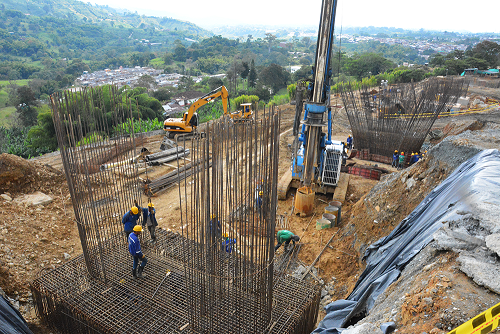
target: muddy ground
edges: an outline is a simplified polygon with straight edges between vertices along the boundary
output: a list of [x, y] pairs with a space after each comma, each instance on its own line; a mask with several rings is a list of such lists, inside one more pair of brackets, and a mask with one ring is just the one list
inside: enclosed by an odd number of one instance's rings
[[[35, 333], [50, 333], [39, 321], [32, 306], [29, 284], [37, 275], [61, 265], [82, 252], [71, 201], [59, 154], [51, 154], [29, 161], [11, 155], [3, 154], [0, 161], [0, 194], [4, 194], [14, 200], [0, 198], [0, 287], [20, 310]], [[287, 228], [301, 236], [302, 247], [298, 258], [306, 265], [312, 263], [331, 236], [336, 234], [315, 267], [318, 278], [330, 286], [329, 294], [322, 302], [348, 297], [365, 265], [361, 256], [369, 245], [388, 233], [421, 202], [430, 191], [448, 176], [464, 157], [447, 157], [448, 161], [441, 161], [441, 156], [429, 156], [406, 171], [398, 172], [383, 164], [365, 161], [361, 163], [383, 166], [394, 173], [383, 177], [381, 181], [370, 180], [351, 175], [346, 197], [342, 210], [342, 220], [338, 227], [317, 231], [314, 221], [321, 216], [332, 196], [317, 196], [315, 212], [312, 217], [301, 218], [292, 214], [293, 191], [286, 201], [279, 201], [278, 214], [287, 217]], [[422, 264], [408, 267], [410, 279], [392, 284], [384, 298], [394, 306], [380, 304], [374, 309], [372, 323], [394, 320], [400, 333], [444, 333], [453, 327], [500, 301], [499, 296], [477, 285], [458, 269], [454, 252], [433, 252], [427, 249], [419, 255]], [[498, 109], [486, 114], [479, 113], [437, 119], [434, 128], [443, 131], [443, 138], [428, 142], [432, 147], [447, 137], [469, 131], [488, 134], [490, 129], [498, 126], [500, 112]], [[180, 232], [179, 190], [176, 186], [152, 199], [155, 205], [160, 228]], [[294, 106], [282, 106], [279, 177], [289, 168], [291, 153], [289, 147], [293, 139], [289, 130], [293, 125]], [[343, 109], [335, 107], [333, 139], [344, 141], [350, 132], [348, 119]], [[23, 195], [40, 191], [55, 198], [52, 203], [35, 207], [17, 203]], [[407, 178], [410, 174], [418, 179], [417, 185], [408, 189], [404, 182], [393, 182], [372, 191], [375, 185], [384, 183], [390, 178]], [[154, 178], [173, 170], [174, 166], [161, 166], [148, 169], [140, 178]], [[144, 145], [152, 152], [159, 151], [161, 136], [148, 138]], [[472, 87], [470, 94], [500, 96], [499, 92]], [[423, 301], [437, 285], [433, 306], [424, 305]], [[500, 148], [500, 137], [484, 143], [485, 148]], [[426, 263], [436, 263], [430, 269], [422, 270]], [[141, 203], [146, 203], [148, 198], [144, 195]], [[319, 320], [325, 315], [321, 309]], [[332, 104], [341, 103], [332, 98]], [[462, 140], [462, 145], [470, 145]], [[451, 304], [455, 301], [461, 305]]]

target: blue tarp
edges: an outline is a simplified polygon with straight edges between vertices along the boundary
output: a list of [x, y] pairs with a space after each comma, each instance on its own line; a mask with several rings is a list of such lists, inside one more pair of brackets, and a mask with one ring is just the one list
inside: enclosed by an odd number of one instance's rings
[[433, 240], [432, 234], [443, 226], [443, 222], [459, 219], [457, 212], [467, 212], [474, 204], [487, 202], [500, 205], [500, 152], [496, 150], [486, 150], [480, 152], [457, 168], [449, 177], [438, 186], [388, 235], [380, 239], [369, 247], [364, 255], [367, 264], [354, 289], [346, 300], [336, 300], [325, 307], [327, 314], [313, 333], [332, 334], [340, 333], [345, 328], [359, 320], [360, 315], [367, 314], [373, 306], [378, 296], [383, 293], [390, 284], [397, 280], [404, 267], [429, 243]]
[[31, 330], [28, 327], [26, 322], [20, 313], [0, 294], [0, 334], [32, 334]]

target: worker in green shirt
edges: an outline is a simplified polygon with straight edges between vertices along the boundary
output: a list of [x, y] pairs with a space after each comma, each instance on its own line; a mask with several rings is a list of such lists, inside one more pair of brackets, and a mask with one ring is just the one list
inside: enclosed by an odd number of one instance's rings
[[295, 246], [295, 242], [297, 242], [300, 240], [299, 236], [295, 235], [291, 232], [287, 230], [281, 230], [277, 232], [277, 244], [275, 247], [275, 253], [279, 247], [284, 243], [285, 243], [285, 252], [291, 240]]
[[399, 166], [398, 164], [399, 169], [403, 169], [405, 166], [404, 167], [406, 156], [405, 158], [404, 152], [400, 152], [402, 153], [399, 156]]

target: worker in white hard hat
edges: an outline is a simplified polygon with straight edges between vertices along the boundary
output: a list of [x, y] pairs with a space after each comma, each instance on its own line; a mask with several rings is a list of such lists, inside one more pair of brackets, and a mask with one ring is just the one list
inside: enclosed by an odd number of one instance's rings
[[[129, 251], [133, 258], [133, 279], [140, 278], [144, 278], [146, 277], [143, 273], [144, 268], [147, 263], [147, 259], [141, 250], [140, 241], [138, 237], [141, 233], [143, 229], [141, 225], [137, 225], [133, 227], [133, 233], [130, 233], [129, 238], [128, 236]], [[139, 260], [141, 263], [137, 271]]]
[[124, 224], [124, 232], [128, 238], [131, 232], [132, 233], [134, 226], [137, 225], [137, 221], [140, 217], [140, 211], [138, 207], [139, 206], [132, 206], [130, 210], [126, 213], [124, 215], [122, 219], [122, 224]]

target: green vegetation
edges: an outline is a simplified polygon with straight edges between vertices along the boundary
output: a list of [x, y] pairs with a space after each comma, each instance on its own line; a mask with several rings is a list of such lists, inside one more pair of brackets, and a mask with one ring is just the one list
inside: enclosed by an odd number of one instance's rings
[[9, 128], [15, 123], [15, 111], [16, 111], [15, 107], [12, 106], [8, 107], [0, 108], [0, 124], [2, 124], [6, 127]]
[[[57, 146], [50, 110], [48, 106], [49, 96], [62, 91], [73, 84], [82, 73], [122, 67], [149, 66], [167, 73], [179, 73], [183, 75], [177, 87], [158, 87], [153, 77], [143, 76], [131, 87], [123, 87], [119, 92], [119, 105], [131, 103], [133, 117], [141, 123], [137, 123], [133, 131], [145, 131], [162, 127], [163, 111], [161, 103], [169, 101], [175, 94], [193, 90], [207, 93], [225, 84], [229, 91], [232, 110], [237, 110], [242, 103], [251, 102], [256, 106], [287, 104], [296, 95], [294, 82], [311, 79], [316, 42], [308, 37], [298, 38], [299, 34], [282, 28], [273, 34], [264, 31], [255, 34], [243, 28], [233, 29], [232, 33], [235, 38], [226, 38], [202, 29], [191, 23], [168, 18], [151, 17], [74, 0], [6, 0], [0, 6], [0, 126], [0, 150], [28, 157], [56, 150]], [[418, 81], [434, 75], [459, 74], [466, 68], [476, 67], [484, 69], [500, 65], [500, 45], [492, 41], [495, 36], [473, 34], [467, 35], [446, 32], [406, 31], [401, 29], [368, 27], [364, 28], [344, 28], [344, 34], [383, 38], [392, 37], [406, 42], [423, 41], [430, 43], [460, 43], [468, 46], [466, 51], [456, 50], [447, 54], [426, 50], [423, 55], [430, 56], [428, 67], [416, 47], [384, 43], [372, 39], [365, 42], [343, 42], [341, 51], [334, 45], [332, 61], [332, 91], [337, 91], [340, 84], [349, 82], [356, 87], [360, 85], [377, 86], [381, 80], [388, 80], [390, 84]], [[223, 113], [221, 101], [215, 101], [198, 110], [201, 122], [220, 118]], [[83, 143], [96, 138], [100, 134], [84, 134]], [[111, 113], [111, 101], [105, 101], [105, 113]], [[292, 66], [302, 66], [292, 76], [288, 69]], [[402, 62], [415, 63], [415, 67], [401, 67]], [[103, 87], [103, 96], [109, 96], [109, 87]], [[202, 82], [195, 82], [194, 76], [203, 76]], [[209, 75], [223, 74], [225, 78]]]
[[134, 122], [133, 131], [132, 130], [132, 123], [124, 123], [120, 125], [113, 127], [112, 134], [115, 135], [126, 133], [128, 134], [146, 132], [163, 129], [163, 122], [156, 118], [155, 119], [141, 120]]
[[[207, 104], [201, 108], [197, 110], [198, 116], [199, 114], [200, 123], [204, 123], [213, 120], [219, 119], [224, 113], [223, 107], [221, 101], [215, 101], [212, 103]], [[182, 117], [182, 115], [179, 116]]]

